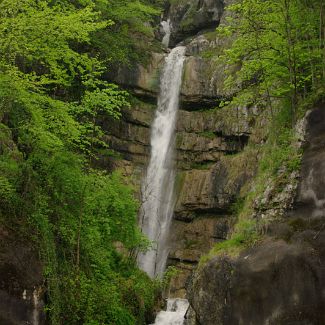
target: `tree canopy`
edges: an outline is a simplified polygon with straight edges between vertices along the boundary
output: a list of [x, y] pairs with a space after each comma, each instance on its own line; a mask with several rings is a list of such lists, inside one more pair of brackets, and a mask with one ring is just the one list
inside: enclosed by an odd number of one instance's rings
[[232, 36], [234, 40], [231, 47], [224, 52], [223, 59], [228, 66], [238, 65], [239, 69], [236, 73], [229, 72], [227, 83], [231, 87], [239, 89], [234, 99], [234, 103], [241, 105], [250, 105], [264, 102], [272, 111], [272, 101], [286, 100], [290, 105], [293, 123], [296, 117], [298, 103], [309, 95], [316, 93], [318, 89], [324, 88], [324, 64], [325, 60], [324, 45], [324, 6], [322, 1], [316, 0], [240, 0], [227, 8], [234, 13], [228, 19], [227, 23], [218, 28], [221, 35]]
[[[74, 1], [57, 0], [0, 0], [0, 6], [0, 177], [0, 219], [7, 227], [19, 229], [23, 236], [34, 239], [35, 245], [40, 248], [48, 290], [48, 300], [47, 311], [53, 324], [143, 324], [146, 310], [151, 308], [155, 297], [156, 284], [137, 268], [131, 254], [135, 248], [145, 246], [146, 242], [137, 227], [136, 216], [138, 205], [130, 188], [119, 174], [94, 169], [92, 163], [99, 151], [107, 146], [102, 140], [103, 132], [98, 122], [99, 115], [103, 114], [118, 118], [122, 107], [128, 106], [128, 94], [101, 78], [109, 62], [130, 62], [137, 50], [136, 41], [129, 37], [131, 33], [150, 38], [151, 27], [143, 22], [153, 20], [158, 10], [141, 1], [78, 0]], [[116, 249], [117, 243], [129, 251], [129, 255], [124, 255]]]

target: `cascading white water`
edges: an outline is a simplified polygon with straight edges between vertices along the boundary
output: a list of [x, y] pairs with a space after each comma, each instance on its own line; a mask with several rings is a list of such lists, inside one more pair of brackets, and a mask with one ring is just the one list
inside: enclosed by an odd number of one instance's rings
[[153, 242], [153, 246], [148, 252], [139, 254], [138, 259], [138, 263], [139, 267], [152, 277], [161, 275], [164, 271], [168, 254], [168, 246], [166, 242], [173, 213], [174, 203], [174, 197], [173, 193], [175, 176], [173, 157], [175, 124], [176, 122], [182, 76], [183, 66], [185, 55], [185, 47], [175, 47], [166, 58], [160, 81], [160, 91], [157, 109], [151, 132], [151, 156], [145, 179], [142, 188], [142, 204], [140, 216], [140, 225], [143, 233]]
[[166, 47], [168, 48], [170, 40], [171, 32], [172, 27], [170, 19], [168, 17], [167, 21], [162, 21], [161, 24], [164, 34], [164, 36], [162, 40], [162, 44]]
[[157, 316], [154, 324], [152, 325], [183, 325], [184, 323], [185, 315], [187, 311], [189, 306], [189, 302], [184, 299], [180, 299], [176, 298], [178, 299], [169, 299], [167, 303], [167, 310], [165, 311], [160, 311]]

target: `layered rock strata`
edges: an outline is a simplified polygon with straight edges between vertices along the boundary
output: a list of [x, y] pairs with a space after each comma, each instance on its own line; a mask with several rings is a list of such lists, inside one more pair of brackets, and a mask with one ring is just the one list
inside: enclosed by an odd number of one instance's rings
[[[219, 110], [210, 110], [201, 112], [180, 110], [177, 125], [176, 158], [177, 162], [176, 191], [177, 200], [174, 215], [174, 220], [170, 237], [170, 254], [168, 264], [175, 266], [181, 271], [173, 280], [170, 290], [170, 296], [184, 297], [189, 276], [198, 262], [201, 255], [207, 253], [214, 244], [221, 240], [225, 240], [233, 222], [231, 215], [231, 206], [247, 180], [253, 176], [256, 162], [252, 160], [246, 166], [238, 160], [236, 154], [242, 151], [251, 135], [256, 115], [254, 110], [233, 111], [224, 108]], [[153, 118], [154, 106], [147, 103], [139, 103], [131, 108], [124, 110], [120, 121], [103, 120], [103, 126], [106, 130], [106, 140], [119, 154], [113, 163], [114, 167], [123, 171], [125, 175], [132, 177], [137, 188], [140, 189], [140, 183], [146, 169], [150, 152], [150, 124]]]
[[[234, 90], [225, 90], [224, 85], [225, 78], [224, 71], [225, 67], [205, 56], [208, 51], [221, 52], [222, 47], [226, 46], [226, 41], [219, 39], [214, 30], [229, 12], [224, 11], [225, 2], [221, 1], [205, 1], [189, 0], [167, 4], [164, 19], [169, 18], [172, 25], [171, 36], [171, 46], [179, 42], [186, 45], [187, 51], [184, 67], [180, 107], [176, 132], [177, 165], [176, 188], [176, 204], [170, 240], [170, 254], [168, 263], [181, 270], [171, 283], [170, 297], [184, 297], [190, 274], [199, 261], [200, 256], [208, 252], [214, 243], [226, 239], [233, 222], [231, 207], [242, 188], [255, 172], [256, 161], [248, 160], [243, 162], [236, 158], [236, 154], [242, 151], [251, 136], [255, 137], [257, 113], [255, 109], [243, 109], [217, 108], [220, 101], [228, 98]], [[130, 91], [136, 99], [131, 109], [123, 110], [121, 121], [103, 120], [103, 126], [106, 132], [106, 140], [112, 149], [116, 150], [120, 155], [113, 163], [113, 168], [118, 168], [134, 180], [136, 188], [140, 189], [140, 183], [146, 169], [150, 152], [150, 126], [154, 116], [155, 104], [159, 89], [159, 77], [166, 53], [153, 53], [147, 64], [130, 67], [119, 67], [114, 73], [113, 80]]]
[[308, 114], [307, 123], [307, 133], [297, 194], [291, 209], [284, 212], [281, 219], [271, 225], [264, 240], [255, 247], [241, 252], [239, 256], [220, 255], [213, 258], [198, 270], [193, 278], [189, 298], [196, 315], [192, 324], [216, 325], [248, 324], [255, 325], [282, 325], [286, 324], [309, 325], [319, 325], [325, 323], [324, 313], [325, 303], [325, 237], [324, 220], [325, 202], [324, 198], [325, 176], [324, 154], [325, 124], [324, 104]]

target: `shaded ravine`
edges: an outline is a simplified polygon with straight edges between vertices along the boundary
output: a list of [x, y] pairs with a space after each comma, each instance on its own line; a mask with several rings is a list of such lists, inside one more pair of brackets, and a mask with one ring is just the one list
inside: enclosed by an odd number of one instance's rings
[[175, 127], [179, 102], [179, 98], [182, 79], [183, 65], [185, 57], [185, 47], [175, 47], [166, 58], [160, 81], [160, 91], [156, 114], [151, 130], [151, 155], [145, 179], [142, 185], [142, 204], [140, 214], [140, 224], [142, 231], [148, 238], [153, 243], [153, 247], [145, 253], [138, 254], [138, 263], [139, 267], [152, 277], [160, 276], [164, 272], [168, 253], [167, 238], [175, 204], [174, 195], [174, 190], [175, 172], [173, 155], [174, 151], [175, 133]]

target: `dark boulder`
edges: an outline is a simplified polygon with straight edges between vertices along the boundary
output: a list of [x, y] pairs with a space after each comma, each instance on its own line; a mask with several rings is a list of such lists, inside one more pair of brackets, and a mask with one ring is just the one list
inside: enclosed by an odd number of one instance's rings
[[[324, 251], [318, 252], [311, 246], [305, 246], [299, 243], [289, 244], [282, 240], [273, 241], [269, 240], [258, 247], [245, 252], [236, 258], [221, 256], [216, 257], [208, 262], [194, 277], [190, 293], [191, 304], [196, 313], [197, 324], [206, 325], [286, 325], [290, 324], [301, 325], [320, 325], [325, 323], [325, 319], [323, 311], [325, 306], [325, 298], [322, 289], [325, 285], [323, 270], [325, 266], [324, 259], [320, 262], [320, 257], [324, 257]], [[316, 238], [318, 248], [325, 244], [325, 231]]]
[[320, 105], [307, 116], [306, 139], [302, 162], [299, 187], [292, 210], [285, 213], [282, 219], [269, 226], [268, 237], [253, 248], [244, 250], [237, 256], [223, 255], [215, 256], [197, 271], [193, 278], [190, 288], [190, 301], [197, 318], [196, 324], [207, 325], [320, 325], [325, 323], [325, 197], [324, 193], [325, 183], [325, 105]]
[[24, 241], [10, 231], [1, 227], [0, 230], [0, 240], [1, 244], [0, 249], [0, 324], [7, 325], [12, 325], [31, 324], [40, 325], [45, 324], [44, 305], [43, 299], [45, 290], [44, 281], [42, 274], [42, 266], [38, 254], [30, 242]]

